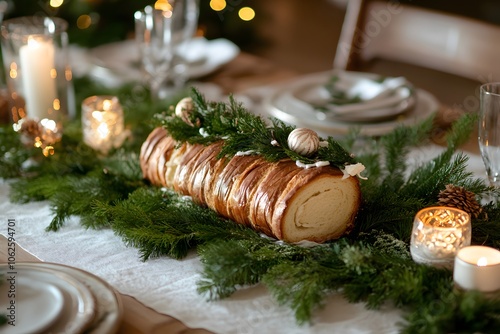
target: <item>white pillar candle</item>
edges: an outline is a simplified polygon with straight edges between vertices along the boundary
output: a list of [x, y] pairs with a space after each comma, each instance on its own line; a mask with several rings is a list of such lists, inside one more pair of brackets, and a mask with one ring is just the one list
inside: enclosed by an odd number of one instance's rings
[[500, 251], [491, 247], [481, 246], [469, 246], [460, 250], [455, 258], [453, 278], [455, 283], [460, 287], [466, 290], [477, 290], [483, 292], [491, 292], [500, 291]]
[[117, 148], [122, 144], [126, 136], [124, 129], [124, 121], [122, 108], [117, 97], [109, 96], [90, 96], [82, 102], [82, 115], [83, 137], [85, 143], [96, 150], [106, 153], [112, 148]]
[[436, 207], [429, 207], [421, 210], [415, 215], [412, 231], [410, 249], [412, 257], [415, 262], [420, 263], [451, 268], [457, 251], [463, 247], [470, 245], [471, 237], [471, 231], [470, 216], [464, 211], [454, 208], [438, 206]]
[[56, 82], [57, 73], [55, 67], [55, 51], [53, 43], [33, 36], [29, 36], [27, 44], [20, 47], [19, 51], [20, 63], [23, 79], [23, 94], [26, 101], [26, 112], [29, 117], [40, 120], [46, 118], [50, 119], [54, 109], [58, 109], [60, 104], [57, 97]]

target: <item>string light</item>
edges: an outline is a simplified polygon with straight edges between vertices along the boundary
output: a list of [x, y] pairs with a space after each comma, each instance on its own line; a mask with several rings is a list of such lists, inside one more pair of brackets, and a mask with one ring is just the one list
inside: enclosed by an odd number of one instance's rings
[[168, 0], [157, 0], [155, 4], [154, 5], [154, 9], [164, 11], [172, 11], [173, 9], [172, 5], [170, 4]]
[[215, 11], [221, 11], [225, 9], [227, 4], [225, 0], [211, 0], [210, 3], [210, 7]]
[[80, 15], [77, 20], [77, 27], [80, 29], [86, 29], [90, 27], [92, 23], [92, 20], [90, 15], [83, 14], [85, 15]]
[[238, 14], [241, 19], [245, 21], [251, 21], [255, 16], [255, 11], [250, 7], [244, 7], [239, 10]]
[[50, 3], [49, 3], [51, 7], [56, 8], [60, 7], [64, 2], [64, 0], [50, 0]]

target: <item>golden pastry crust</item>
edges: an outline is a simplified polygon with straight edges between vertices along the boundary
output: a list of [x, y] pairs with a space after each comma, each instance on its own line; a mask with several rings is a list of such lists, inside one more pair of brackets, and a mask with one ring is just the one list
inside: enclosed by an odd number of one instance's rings
[[352, 229], [361, 201], [361, 196], [358, 178], [353, 177], [343, 178], [343, 173], [340, 169], [328, 166], [304, 169], [297, 166], [294, 161], [287, 159], [272, 163], [257, 155], [247, 155], [216, 159], [222, 148], [223, 142], [217, 142], [206, 146], [186, 144], [178, 145], [163, 128], [156, 128], [141, 147], [140, 162], [143, 174], [152, 184], [171, 188], [181, 194], [191, 196], [196, 203], [209, 207], [222, 216], [250, 227], [269, 236], [289, 242], [297, 242], [303, 240], [322, 242], [340, 237]]

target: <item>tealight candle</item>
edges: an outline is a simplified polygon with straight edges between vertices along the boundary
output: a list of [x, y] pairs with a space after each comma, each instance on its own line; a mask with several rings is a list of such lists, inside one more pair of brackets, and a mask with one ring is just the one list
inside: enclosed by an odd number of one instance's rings
[[500, 291], [500, 251], [491, 247], [481, 246], [470, 246], [462, 249], [458, 252], [455, 258], [453, 278], [456, 285], [461, 288], [467, 290], [477, 290], [485, 293]]
[[117, 148], [122, 144], [125, 138], [123, 111], [121, 106], [117, 97], [111, 96], [92, 96], [85, 99], [82, 103], [82, 115], [83, 137], [85, 143], [96, 150], [106, 153], [112, 148]]
[[415, 216], [412, 230], [410, 250], [414, 262], [432, 265], [440, 267], [452, 267], [456, 253], [463, 247], [470, 245], [471, 239], [471, 231], [470, 216], [464, 211], [454, 208], [436, 206], [438, 207], [430, 207], [420, 210]]

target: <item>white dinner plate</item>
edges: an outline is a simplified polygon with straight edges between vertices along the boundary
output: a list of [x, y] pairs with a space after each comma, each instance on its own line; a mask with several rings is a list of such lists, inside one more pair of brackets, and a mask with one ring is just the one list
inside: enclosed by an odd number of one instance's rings
[[[0, 313], [12, 316], [16, 318], [8, 318], [14, 321], [15, 326], [6, 325], [1, 329], [1, 333], [9, 334], [12, 333], [40, 333], [49, 328], [58, 318], [62, 310], [64, 303], [64, 299], [62, 291], [56, 286], [48, 282], [40, 281], [35, 281], [29, 277], [23, 275], [18, 277], [7, 274], [2, 279], [2, 283], [0, 286], [0, 295], [2, 296], [0, 304]], [[12, 286], [9, 278], [10, 276], [14, 277]]]
[[[2, 329], [2, 333], [41, 333], [45, 332], [62, 333], [81, 333], [90, 325], [95, 315], [95, 306], [94, 297], [85, 285], [65, 273], [44, 271], [17, 263], [13, 270], [8, 270], [6, 265], [1, 266], [0, 272], [9, 278], [13, 277], [16, 283], [15, 296], [2, 298], [2, 304], [14, 302], [16, 306], [15, 317], [15, 326], [7, 325]], [[1, 289], [10, 289], [10, 285], [5, 284]], [[47, 289], [53, 290], [48, 293]]]
[[108, 283], [96, 276], [80, 269], [59, 264], [43, 262], [41, 263], [26, 263], [22, 265], [26, 267], [49, 272], [59, 272], [67, 274], [76, 279], [87, 287], [95, 297], [96, 305], [96, 313], [93, 320], [86, 329], [86, 334], [112, 334], [117, 332], [121, 324], [123, 313], [123, 308], [121, 300], [116, 292]]
[[[94, 48], [89, 51], [91, 62], [97, 66], [91, 70], [90, 75], [98, 79], [110, 80], [110, 76], [114, 76], [123, 82], [127, 82], [141, 80], [142, 76], [139, 58], [139, 48], [135, 40], [126, 40], [102, 45]], [[196, 37], [183, 49], [182, 54], [189, 62], [187, 68], [187, 75], [189, 79], [198, 78], [211, 73], [237, 56], [240, 51], [238, 47], [229, 40], [221, 38], [212, 40], [208, 40], [202, 37]]]
[[[375, 121], [361, 117], [357, 119], [346, 121], [339, 118], [327, 117], [308, 101], [304, 101], [300, 91], [305, 92], [312, 87], [324, 86], [336, 71], [328, 71], [303, 76], [298, 79], [277, 87], [275, 91], [264, 98], [263, 105], [266, 111], [271, 115], [285, 122], [301, 127], [308, 127], [326, 136], [345, 135], [351, 128], [358, 128], [361, 135], [378, 136], [389, 132], [399, 125], [411, 125], [423, 120], [439, 109], [439, 102], [433, 95], [421, 89], [415, 89], [411, 97], [414, 101], [409, 100], [409, 106], [399, 106], [399, 110], [393, 111], [394, 114], [388, 113], [392, 118], [388, 119], [381, 117]], [[373, 74], [356, 73], [353, 75], [366, 75], [373, 79]]]

